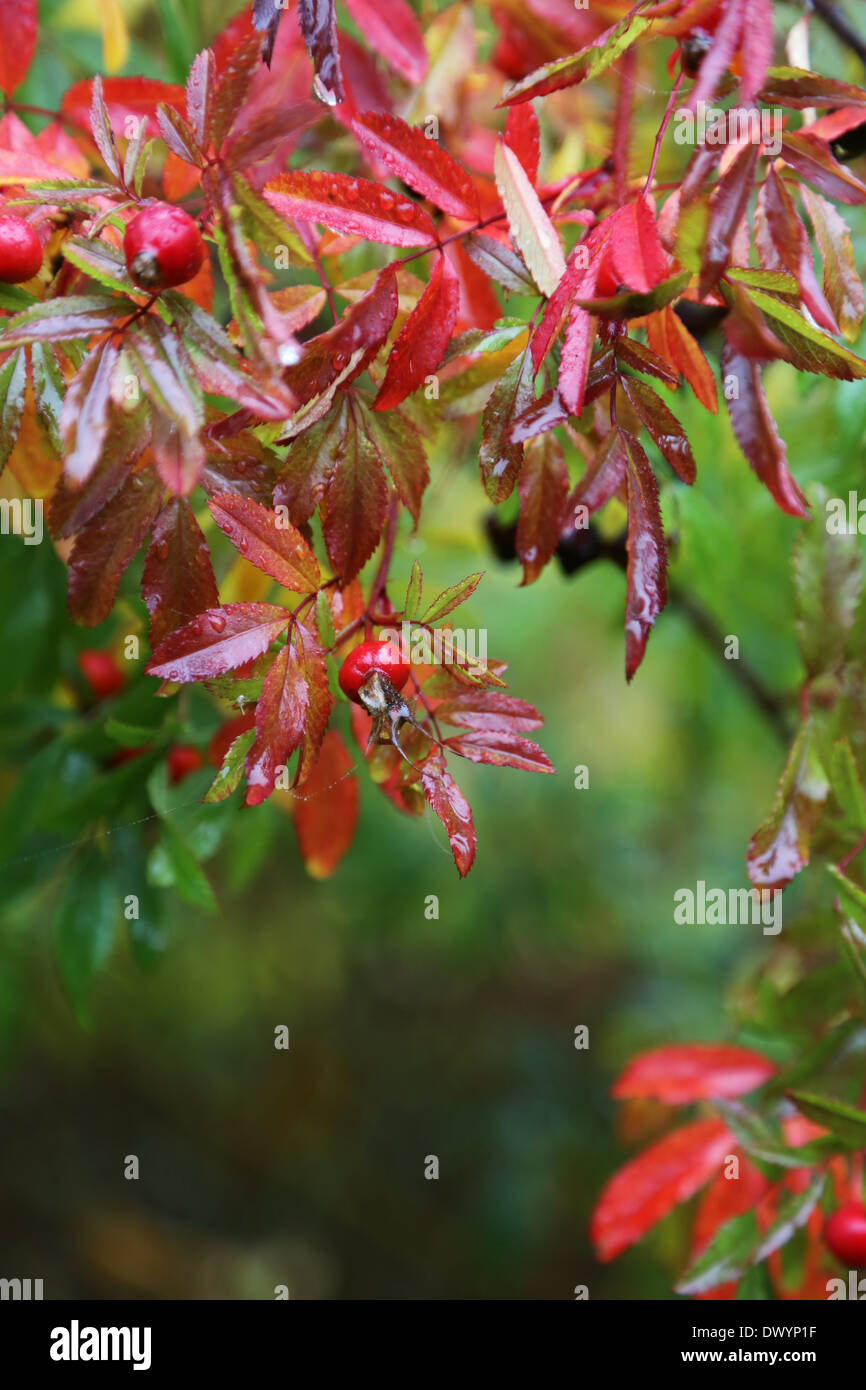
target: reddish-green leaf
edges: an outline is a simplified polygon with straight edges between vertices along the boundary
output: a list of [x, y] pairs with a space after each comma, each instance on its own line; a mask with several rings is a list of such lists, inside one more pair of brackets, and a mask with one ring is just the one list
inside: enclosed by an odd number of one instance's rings
[[510, 247], [477, 231], [463, 241], [463, 249], [472, 262], [490, 278], [507, 290], [522, 294], [535, 293], [535, 286], [523, 263]]
[[109, 427], [110, 396], [113, 374], [119, 358], [119, 348], [109, 341], [88, 356], [68, 388], [60, 414], [59, 427], [63, 448], [66, 474], [73, 481], [82, 482], [90, 475], [99, 460]]
[[371, 440], [350, 421], [344, 447], [331, 474], [326, 495], [323, 502], [325, 540], [329, 558], [343, 581], [354, 577], [375, 549], [381, 534], [387, 503], [387, 487], [378, 454]]
[[286, 505], [296, 525], [304, 525], [312, 516], [324, 493], [337, 461], [345, 448], [349, 416], [345, 401], [341, 399], [325, 417], [296, 436], [291, 442], [285, 464], [274, 490], [274, 505]]
[[162, 490], [155, 471], [149, 470], [133, 475], [77, 537], [69, 563], [68, 586], [68, 606], [73, 618], [87, 626], [95, 626], [109, 616], [121, 576], [133, 558], [149, 530], [158, 512]]
[[124, 297], [95, 294], [84, 296], [71, 295], [38, 303], [7, 320], [0, 335], [0, 349], [4, 350], [32, 342], [52, 342], [85, 340], [95, 334], [115, 327], [120, 319], [134, 314], [137, 307], [134, 302]]
[[300, 361], [287, 371], [285, 378], [296, 400], [303, 404], [326, 394], [338, 381], [343, 386], [355, 379], [373, 360], [389, 333], [398, 309], [398, 292], [396, 278], [391, 269], [387, 266], [378, 276], [371, 289], [355, 303], [350, 305], [336, 325], [307, 342]]
[[319, 567], [311, 548], [298, 530], [279, 513], [238, 495], [228, 492], [211, 498], [208, 504], [215, 522], [247, 560], [289, 590], [301, 593], [311, 593], [320, 583]]
[[[102, 79], [102, 95], [111, 125], [120, 132], [125, 130], [128, 117], [146, 120], [148, 136], [153, 137], [158, 134], [157, 109], [160, 103], [164, 102], [178, 109], [183, 107], [185, 100], [184, 87], [142, 77], [110, 77]], [[63, 115], [86, 134], [91, 135], [90, 117], [93, 93], [93, 79], [83, 79], [66, 90], [60, 104]]]
[[422, 787], [427, 800], [446, 830], [456, 866], [461, 877], [467, 874], [474, 860], [476, 848], [476, 838], [470, 806], [448, 771], [443, 758], [438, 754], [433, 754], [424, 764], [422, 775]]
[[460, 756], [477, 763], [511, 767], [519, 770], [551, 773], [555, 771], [543, 749], [516, 733], [507, 731], [476, 730], [465, 735], [447, 738], [446, 747]]
[[494, 168], [497, 187], [503, 202], [512, 236], [539, 290], [548, 297], [553, 293], [565, 270], [565, 260], [558, 235], [518, 157], [508, 145], [498, 141], [495, 151]]
[[25, 406], [27, 386], [27, 367], [25, 353], [19, 349], [11, 354], [0, 366], [0, 467], [4, 466], [10, 455], [17, 439]]
[[524, 351], [510, 365], [492, 392], [483, 415], [480, 455], [481, 475], [489, 498], [496, 506], [506, 500], [513, 490], [523, 459], [523, 445], [511, 441], [511, 432], [516, 420], [528, 407], [533, 399], [532, 384], [532, 360], [528, 351]]
[[718, 410], [716, 385], [712, 370], [696, 340], [683, 323], [672, 307], [667, 306], [647, 318], [646, 327], [649, 347], [678, 374], [683, 376], [704, 408], [715, 414]]
[[432, 624], [440, 620], [468, 599], [474, 592], [484, 575], [480, 572], [471, 575], [454, 585], [441, 592], [431, 603], [423, 615], [423, 621], [428, 624]]
[[421, 386], [440, 364], [451, 337], [459, 306], [459, 287], [456, 275], [447, 256], [439, 255], [430, 280], [417, 304], [404, 323], [388, 358], [385, 378], [375, 401], [374, 409], [379, 411], [392, 409]]
[[496, 690], [472, 690], [437, 704], [435, 712], [438, 721], [459, 727], [498, 732], [522, 732], [541, 727], [543, 721], [535, 708], [526, 702]]
[[199, 166], [203, 164], [203, 154], [197, 143], [192, 130], [182, 116], [173, 108], [161, 103], [156, 114], [161, 136], [168, 149], [188, 164]]
[[265, 185], [265, 197], [282, 216], [308, 222], [317, 222], [338, 232], [389, 245], [404, 246], [432, 246], [436, 240], [435, 228], [427, 213], [414, 202], [376, 183], [342, 174], [323, 171], [293, 171], [279, 176]]
[[293, 817], [300, 850], [308, 871], [313, 878], [321, 880], [330, 876], [352, 843], [357, 825], [359, 802], [357, 777], [353, 775], [352, 759], [338, 730], [331, 730], [326, 735], [317, 760], [298, 798]]
[[337, 30], [334, 0], [298, 0], [298, 21], [315, 71], [314, 90], [319, 97], [330, 106], [345, 100], [345, 91], [343, 86], [337, 38]]
[[262, 48], [262, 38], [260, 34], [253, 34], [232, 50], [226, 63], [219, 66], [219, 79], [213, 101], [210, 141], [214, 149], [220, 149], [243, 109], [246, 98], [260, 64]]
[[626, 637], [626, 677], [631, 680], [643, 658], [650, 630], [667, 600], [666, 572], [667, 555], [658, 499], [658, 486], [648, 459], [637, 441], [623, 432], [623, 439], [627, 456], [628, 533], [627, 540], [628, 559], [625, 627]]
[[809, 863], [812, 838], [829, 792], [829, 786], [815, 747], [815, 736], [811, 723], [808, 719], [802, 724], [793, 744], [779, 785], [773, 810], [749, 841], [747, 864], [750, 879], [756, 888], [767, 890], [782, 889]]
[[614, 1083], [611, 1093], [615, 1099], [654, 1099], [668, 1105], [684, 1105], [704, 1099], [733, 1097], [745, 1094], [763, 1084], [776, 1070], [775, 1064], [761, 1054], [738, 1046], [708, 1043], [692, 1043], [658, 1048], [634, 1058]]
[[309, 702], [293, 785], [297, 787], [305, 784], [308, 778], [315, 775], [316, 762], [321, 748], [334, 703], [329, 687], [327, 664], [324, 652], [316, 635], [299, 621], [295, 626], [302, 643], [298, 646], [297, 659], [309, 689]]
[[422, 81], [427, 70], [427, 54], [423, 35], [413, 11], [406, 0], [346, 0], [346, 6], [373, 52], [380, 54], [386, 62], [411, 84], [416, 85]]
[[270, 158], [287, 141], [309, 126], [322, 118], [322, 106], [314, 101], [297, 101], [264, 113], [247, 125], [243, 126], [230, 136], [224, 148], [224, 158], [231, 167], [243, 171], [252, 165]]
[[208, 148], [212, 123], [216, 84], [216, 65], [212, 49], [206, 49], [197, 54], [191, 66], [186, 85], [186, 112], [187, 120], [199, 149], [203, 151]]
[[[838, 334], [840, 329], [832, 310], [818, 284], [814, 271], [811, 247], [807, 231], [796, 211], [792, 198], [776, 170], [771, 166], [758, 196], [755, 220], [755, 239], [763, 267], [771, 270], [786, 269], [797, 281], [802, 299], [818, 325], [831, 334]], [[803, 195], [819, 197], [804, 186]]]
[[352, 129], [363, 148], [375, 161], [383, 164], [394, 174], [445, 212], [462, 219], [473, 220], [480, 216], [477, 194], [471, 179], [459, 163], [431, 137], [418, 127], [411, 127], [399, 117], [369, 110], [352, 122]]
[[826, 109], [866, 106], [866, 90], [804, 69], [787, 66], [769, 67], [759, 98], [767, 106], [784, 106], [796, 109], [805, 109], [819, 106]]
[[98, 75], [93, 79], [90, 118], [90, 123], [94, 141], [101, 157], [106, 166], [116, 180], [120, 175], [120, 157], [104, 100], [102, 78]]
[[799, 369], [843, 380], [862, 379], [866, 374], [866, 362], [810, 323], [789, 304], [762, 290], [750, 289], [748, 293], [752, 304], [758, 308], [775, 336], [784, 346], [785, 358]]
[[621, 381], [622, 387], [629, 401], [661, 453], [680, 478], [687, 484], [693, 484], [696, 474], [696, 468], [690, 445], [683, 427], [653, 389], [647, 384], [637, 379], [624, 377]]
[[302, 639], [296, 627], [292, 629], [289, 640], [279, 653], [266, 676], [256, 708], [256, 737], [247, 755], [246, 762], [247, 789], [245, 804], [254, 807], [270, 796], [275, 786], [277, 776], [301, 741], [309, 703], [309, 686], [296, 657]]
[[288, 627], [292, 615], [286, 609], [266, 603], [243, 602], [205, 611], [194, 620], [165, 639], [154, 653], [146, 669], [148, 673], [176, 683], [185, 683], [214, 677], [235, 669], [265, 652], [270, 644]]
[[384, 412], [371, 412], [366, 416], [372, 440], [382, 462], [390, 473], [401, 501], [418, 524], [422, 499], [430, 477], [425, 451], [418, 431], [407, 415], [397, 409]]
[[537, 69], [511, 86], [500, 104], [512, 105], [568, 87], [600, 75], [640, 38], [651, 22], [637, 15], [629, 15], [619, 23], [601, 33], [591, 46], [577, 53], [552, 61]]
[[219, 597], [207, 543], [188, 503], [179, 496], [168, 501], [158, 518], [142, 574], [142, 593], [150, 618], [149, 636], [152, 649], [156, 648], [170, 633], [187, 624], [201, 612], [219, 606]]
[[583, 409], [588, 374], [598, 327], [597, 319], [578, 304], [574, 303], [566, 326], [560, 362], [559, 379], [559, 392], [563, 403], [572, 415], [579, 416]]
[[569, 505], [569, 510], [578, 505], [585, 506], [590, 514], [604, 506], [624, 484], [628, 465], [628, 458], [621, 429], [614, 428], [605, 436], [585, 473], [574, 490]]
[[866, 202], [866, 186], [833, 157], [826, 143], [807, 132], [785, 133], [782, 138], [781, 158], [809, 184], [828, 197], [844, 204], [853, 205]]
[[618, 1170], [605, 1187], [593, 1213], [589, 1236], [601, 1261], [609, 1261], [636, 1242], [680, 1203], [689, 1199], [717, 1172], [735, 1141], [727, 1127], [713, 1118], [697, 1121], [673, 1131]]
[[757, 143], [748, 143], [741, 150], [714, 190], [710, 202], [710, 216], [703, 256], [699, 288], [699, 293], [703, 298], [715, 287], [730, 257], [734, 239], [745, 215], [752, 190], [759, 149]]
[[0, 88], [9, 97], [20, 84], [26, 75], [35, 52], [38, 26], [37, 0], [0, 0], [0, 32], [2, 36], [0, 47]]
[[549, 433], [534, 438], [528, 445], [518, 482], [520, 509], [515, 545], [523, 568], [523, 584], [530, 584], [536, 580], [555, 552], [564, 526], [565, 502], [569, 489], [569, 477], [563, 450], [556, 437]]
[[844, 336], [851, 342], [856, 338], [864, 317], [864, 289], [856, 266], [850, 233], [844, 221], [832, 205], [808, 187], [802, 186], [801, 193], [810, 217], [823, 262], [823, 289]]
[[762, 370], [759, 364], [738, 354], [730, 343], [726, 343], [722, 358], [722, 368], [727, 384], [726, 401], [735, 437], [748, 462], [783, 511], [793, 516], [803, 517], [809, 515], [806, 500], [789, 470], [785, 447], [769, 409], [762, 381]]

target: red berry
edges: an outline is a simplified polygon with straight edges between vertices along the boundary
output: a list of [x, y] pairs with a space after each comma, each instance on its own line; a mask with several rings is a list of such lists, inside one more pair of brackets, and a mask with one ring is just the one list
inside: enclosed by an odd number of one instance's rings
[[201, 267], [205, 254], [205, 247], [197, 224], [182, 208], [158, 202], [146, 207], [128, 223], [124, 239], [124, 251], [129, 274], [137, 285], [150, 292], [183, 284], [192, 278]]
[[824, 1225], [824, 1238], [830, 1250], [844, 1265], [855, 1268], [866, 1267], [866, 1206], [856, 1201], [850, 1201], [831, 1214]]
[[107, 699], [121, 691], [125, 684], [125, 676], [110, 652], [97, 649], [86, 649], [78, 653], [78, 665], [94, 696], [100, 700]]
[[167, 762], [169, 783], [174, 786], [183, 781], [187, 776], [196, 771], [202, 766], [203, 760], [200, 751], [190, 745], [176, 745], [169, 750]]
[[358, 697], [359, 690], [372, 671], [377, 671], [386, 676], [398, 691], [404, 686], [410, 673], [410, 665], [404, 661], [398, 647], [387, 641], [365, 641], [352, 650], [342, 664], [339, 674], [340, 687], [349, 698], [357, 703], [361, 703]]
[[11, 214], [1, 214], [0, 219], [0, 283], [21, 283], [32, 279], [39, 271], [43, 262], [43, 246], [35, 229], [30, 223], [19, 217]]

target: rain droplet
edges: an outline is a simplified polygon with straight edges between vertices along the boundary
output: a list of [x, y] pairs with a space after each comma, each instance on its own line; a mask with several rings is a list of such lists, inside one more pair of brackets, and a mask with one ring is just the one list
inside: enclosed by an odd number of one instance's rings
[[335, 106], [337, 102], [336, 94], [327, 87], [321, 80], [318, 74], [316, 74], [313, 83], [313, 89], [316, 95], [324, 102], [330, 106]]
[[179, 673], [175, 670], [169, 671], [169, 681], [176, 682], [179, 678]]
[[220, 614], [214, 614], [210, 619], [210, 625], [215, 632], [220, 633], [225, 630], [226, 622], [225, 617]]
[[167, 560], [169, 553], [169, 547], [167, 541], [161, 541], [156, 548], [156, 554], [159, 560], [163, 561]]
[[345, 195], [348, 200], [353, 202], [357, 200], [359, 195], [359, 190], [357, 180], [351, 179], [345, 186]]
[[347, 354], [342, 352], [338, 352], [334, 354], [333, 361], [334, 367], [339, 371], [343, 370], [347, 364], [349, 359]]
[[383, 209], [387, 210], [393, 207], [396, 200], [395, 195], [386, 190], [382, 190], [379, 194], [379, 201], [380, 205]]
[[400, 220], [407, 223], [415, 220], [416, 216], [416, 210], [415, 205], [410, 202], [406, 202], [399, 205], [397, 209], [397, 215]]

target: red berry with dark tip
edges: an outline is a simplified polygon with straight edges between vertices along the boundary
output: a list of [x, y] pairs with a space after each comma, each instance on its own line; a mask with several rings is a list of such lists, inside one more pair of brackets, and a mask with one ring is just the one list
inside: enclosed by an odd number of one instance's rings
[[831, 1214], [824, 1225], [824, 1238], [829, 1249], [844, 1265], [854, 1268], [866, 1268], [866, 1206], [856, 1201], [850, 1201]]
[[97, 649], [85, 649], [78, 653], [77, 659], [79, 667], [93, 694], [99, 700], [107, 699], [121, 691], [125, 684], [125, 676], [110, 652]]
[[187, 776], [196, 771], [203, 765], [202, 756], [198, 749], [190, 745], [176, 745], [169, 750], [167, 761], [169, 783], [174, 786], [183, 781]]
[[141, 289], [157, 291], [186, 283], [198, 272], [204, 260], [205, 248], [197, 223], [181, 208], [165, 203], [157, 202], [146, 207], [129, 222], [124, 237], [124, 252], [130, 277]]
[[43, 262], [43, 247], [35, 228], [22, 218], [11, 214], [1, 214], [0, 219], [0, 283], [21, 283], [32, 279], [39, 271]]
[[339, 674], [340, 687], [349, 698], [357, 703], [361, 703], [358, 692], [371, 672], [377, 671], [386, 676], [397, 691], [404, 686], [410, 674], [410, 666], [403, 659], [398, 647], [387, 641], [365, 641], [350, 652], [343, 662]]

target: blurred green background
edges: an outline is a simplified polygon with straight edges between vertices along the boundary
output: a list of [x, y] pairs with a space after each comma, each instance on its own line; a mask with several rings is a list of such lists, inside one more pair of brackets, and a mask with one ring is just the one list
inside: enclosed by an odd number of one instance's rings
[[[657, 1131], [658, 1114], [640, 1111], [619, 1124], [609, 1082], [635, 1051], [667, 1042], [731, 1036], [724, 992], [773, 946], [750, 927], [675, 927], [672, 894], [702, 877], [711, 885], [743, 886], [745, 841], [768, 811], [786, 750], [721, 659], [675, 610], [662, 615], [632, 689], [623, 680], [623, 575], [604, 561], [568, 579], [554, 566], [529, 590], [489, 552], [474, 441], [456, 434], [441, 445], [419, 540], [399, 546], [394, 593], [419, 557], [429, 593], [480, 567], [487, 577], [460, 618], [488, 630], [489, 654], [509, 660], [509, 689], [540, 707], [556, 778], [460, 763], [453, 769], [474, 808], [480, 851], [468, 880], [459, 882], [438, 821], [402, 818], [364, 778], [358, 838], [332, 879], [313, 883], [303, 869], [290, 822], [278, 808], [199, 810], [208, 774], [195, 774], [172, 794], [185, 836], [209, 844], [206, 866], [220, 909], [210, 914], [167, 891], [163, 913], [107, 938], [107, 961], [77, 1017], [60, 985], [52, 945], [70, 881], [91, 895], [151, 894], [146, 878], [172, 877], [153, 852], [158, 823], [148, 809], [107, 818], [108, 836], [41, 816], [42, 805], [81, 807], [105, 741], [58, 762], [53, 754], [57, 680], [71, 678], [76, 650], [109, 641], [117, 623], [82, 633], [66, 617], [63, 567], [50, 547], [0, 540], [0, 592], [7, 654], [0, 673], [0, 784], [8, 797], [0, 825], [0, 1127], [0, 1274], [44, 1277], [46, 1297], [269, 1298], [280, 1283], [296, 1298], [570, 1298], [579, 1283], [595, 1298], [666, 1298], [686, 1234], [679, 1214], [611, 1267], [597, 1265], [585, 1235], [591, 1206], [611, 1171]], [[672, 577], [710, 612], [771, 689], [790, 695], [798, 684], [789, 552], [799, 525], [778, 512], [737, 451], [725, 418], [712, 419], [681, 391], [676, 400], [699, 462], [695, 489], [665, 484], [666, 524], [677, 537]], [[842, 496], [859, 485], [866, 421], [861, 387], [802, 377], [776, 365], [766, 381], [797, 480]], [[100, 38], [82, 28], [52, 39], [22, 97], [42, 103], [66, 81], [100, 66]], [[127, 70], [164, 75], [152, 12], [141, 13]], [[146, 721], [155, 682], [141, 677], [117, 717]], [[216, 718], [193, 700], [182, 712], [188, 734], [204, 741]], [[211, 4], [200, 19], [206, 38], [231, 7]], [[290, 1028], [290, 1050], [274, 1050], [274, 1027]], [[425, 1156], [439, 1157], [439, 1181], [424, 1179]], [[588, 765], [590, 788], [575, 790], [574, 768]], [[574, 1049], [576, 1026], [589, 1026], [589, 1050]], [[127, 1154], [140, 1160], [138, 1181], [123, 1178]], [[427, 895], [439, 895], [439, 920], [424, 918]], [[43, 21], [63, 6], [44, 0]]]

